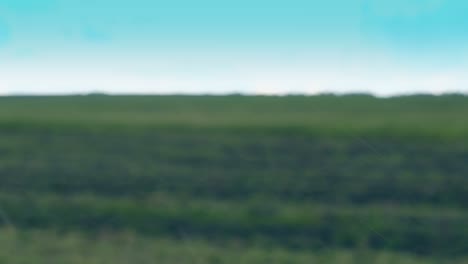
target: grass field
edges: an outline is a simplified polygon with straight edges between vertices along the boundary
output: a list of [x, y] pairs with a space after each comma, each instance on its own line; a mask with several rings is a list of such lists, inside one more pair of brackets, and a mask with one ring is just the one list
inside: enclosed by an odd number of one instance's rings
[[61, 97], [0, 97], [0, 197], [1, 219], [5, 229], [2, 234], [0, 263], [25, 263], [32, 259], [52, 263], [373, 263], [468, 263], [468, 150], [468, 97], [459, 95], [429, 96], [422, 95], [381, 99], [365, 95], [264, 97], [236, 96], [94, 96]]
[[15, 127], [34, 124], [40, 126], [50, 124], [66, 126], [113, 126], [139, 128], [185, 128], [194, 129], [201, 128], [255, 131], [264, 129], [300, 133], [342, 134], [346, 135], [355, 134], [397, 135], [432, 136], [440, 138], [457, 137], [464, 137], [468, 129], [466, 122], [462, 122], [468, 109], [465, 97], [460, 95], [449, 95], [437, 97], [426, 95], [380, 99], [365, 95], [343, 96], [317, 96], [313, 97], [297, 96], [282, 97], [226, 96], [126, 96], [114, 97], [98, 96], [52, 97], [35, 98], [31, 97], [2, 98], [0, 109], [0, 119], [5, 126]]
[[134, 234], [130, 232], [118, 233], [102, 233], [93, 237], [85, 236], [79, 233], [58, 233], [54, 231], [19, 231], [3, 230], [0, 234], [0, 244], [2, 248], [0, 255], [0, 263], [16, 264], [21, 263], [56, 263], [79, 264], [85, 263], [94, 264], [154, 263], [167, 264], [216, 264], [220, 263], [233, 264], [241, 263], [250, 264], [320, 264], [324, 263], [337, 264], [353, 264], [364, 263], [387, 264], [438, 264], [442, 263], [459, 264], [467, 264], [468, 260], [459, 258], [454, 258], [449, 261], [438, 258], [399, 253], [399, 254], [383, 251], [370, 251], [365, 249], [352, 251], [348, 250], [293, 251], [278, 247], [246, 247], [235, 243], [223, 244], [211, 244], [199, 239], [184, 239], [150, 238]]

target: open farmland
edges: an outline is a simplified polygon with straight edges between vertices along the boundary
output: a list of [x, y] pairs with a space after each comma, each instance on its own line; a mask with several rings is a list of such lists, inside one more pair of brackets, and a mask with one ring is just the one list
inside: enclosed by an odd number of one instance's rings
[[[75, 256], [75, 263], [104, 263], [98, 249], [107, 254], [124, 243], [126, 249], [120, 252], [119, 261], [142, 255], [147, 263], [161, 255], [160, 263], [192, 263], [193, 258], [180, 259], [192, 246], [200, 256], [198, 263], [232, 263], [232, 254], [239, 255], [244, 263], [275, 263], [267, 260], [273, 256], [281, 263], [323, 263], [325, 257], [327, 263], [363, 263], [358, 258], [378, 258], [381, 263], [468, 263], [468, 98], [460, 95], [432, 96], [423, 95], [380, 99], [365, 95], [264, 97], [244, 96], [94, 96], [60, 97], [0, 97], [0, 206], [4, 237], [0, 243], [20, 248], [24, 246], [31, 258], [52, 254], [66, 264], [65, 256]], [[13, 255], [1, 253], [0, 262], [13, 263]], [[152, 246], [164, 249], [153, 253]], [[99, 246], [87, 248], [92, 242]], [[43, 235], [44, 243], [37, 242]]]

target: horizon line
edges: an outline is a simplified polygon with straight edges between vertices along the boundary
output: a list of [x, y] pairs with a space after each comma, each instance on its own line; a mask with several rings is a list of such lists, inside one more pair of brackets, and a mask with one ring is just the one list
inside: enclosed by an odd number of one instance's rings
[[153, 97], [169, 97], [173, 96], [196, 97], [200, 97], [204, 96], [209, 97], [226, 97], [230, 96], [253, 97], [310, 97], [331, 96], [340, 97], [363, 96], [378, 98], [387, 98], [410, 97], [423, 96], [434, 97], [455, 96], [468, 97], [468, 92], [458, 91], [448, 91], [439, 93], [423, 92], [419, 92], [397, 93], [385, 95], [379, 95], [375, 93], [362, 91], [350, 92], [330, 92], [308, 93], [298, 93], [294, 92], [286, 93], [259, 93], [237, 92], [224, 92], [216, 93], [210, 92], [204, 93], [200, 92], [194, 93], [181, 92], [167, 93], [125, 93], [98, 91], [91, 91], [89, 92], [81, 92], [45, 93], [10, 93], [0, 94], [0, 98], [13, 97], [94, 97], [123, 97], [127, 96], [132, 97], [142, 97], [146, 96]]

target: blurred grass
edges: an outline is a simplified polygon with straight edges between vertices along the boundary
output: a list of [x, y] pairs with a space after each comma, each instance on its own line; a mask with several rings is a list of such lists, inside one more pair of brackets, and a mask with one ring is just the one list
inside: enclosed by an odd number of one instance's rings
[[[444, 263], [440, 260], [408, 254], [397, 254], [385, 251], [369, 251], [364, 249], [357, 251], [340, 250], [308, 251], [287, 251], [281, 248], [272, 247], [252, 246], [247, 247], [241, 244], [234, 242], [226, 244], [211, 244], [199, 239], [182, 239], [150, 238], [136, 235], [131, 232], [112, 233], [104, 232], [92, 237], [74, 232], [62, 233], [51, 230], [34, 230], [30, 231], [0, 230], [0, 263], [18, 264], [23, 263], [55, 263], [82, 264], [129, 263], [188, 264], [236, 264], [240, 263], [247, 264], [323, 264], [352, 264], [363, 263], [386, 264], [437, 264]], [[468, 263], [468, 259], [457, 258], [445, 263], [458, 264]]]
[[454, 138], [464, 138], [468, 130], [468, 124], [459, 121], [464, 119], [468, 109], [467, 99], [462, 95], [400, 97], [383, 99], [360, 95], [350, 96], [330, 96], [309, 97], [299, 96], [280, 97], [244, 96], [88, 96], [62, 97], [28, 97], [0, 98], [0, 123], [5, 127], [29, 126], [33, 124], [40, 126], [55, 125], [91, 128], [97, 126], [102, 129], [107, 126], [111, 127], [115, 126], [136, 129], [143, 127], [175, 129], [193, 129], [202, 128], [255, 131], [265, 129], [299, 133], [375, 134], [380, 135], [409, 135], [421, 137]]
[[[196, 240], [189, 243], [200, 256], [200, 263], [233, 263], [237, 255], [245, 263], [367, 263], [399, 263], [462, 263], [468, 249], [468, 203], [468, 122], [464, 121], [468, 113], [468, 97], [459, 95], [429, 96], [422, 95], [381, 99], [363, 95], [338, 96], [325, 95], [310, 97], [298, 96], [278, 97], [214, 96], [113, 96], [35, 97], [0, 97], [0, 208], [17, 228], [12, 234], [5, 231], [5, 243], [32, 251], [30, 258], [55, 260], [59, 263], [105, 263], [115, 259], [113, 263], [147, 263], [153, 257], [164, 263], [195, 263], [183, 253], [157, 259], [150, 247], [161, 247], [161, 252], [184, 252], [181, 236]], [[136, 241], [144, 249], [118, 250], [120, 239], [130, 231], [130, 241]], [[55, 249], [71, 237], [74, 242], [70, 248]], [[215, 246], [236, 242], [245, 248], [226, 248]], [[14, 263], [13, 255], [5, 254], [0, 263]], [[94, 239], [105, 230], [108, 237]], [[38, 244], [40, 234], [44, 236], [44, 244]], [[3, 216], [0, 223], [7, 224]]]
[[414, 206], [409, 207], [388, 205], [348, 206], [276, 201], [261, 199], [234, 201], [197, 200], [193, 197], [183, 199], [162, 194], [156, 194], [143, 200], [137, 200], [125, 198], [104, 198], [91, 195], [70, 196], [46, 195], [42, 194], [25, 197], [19, 197], [13, 194], [0, 196], [0, 202], [18, 228], [54, 228], [60, 230], [72, 230], [86, 232], [91, 234], [103, 230], [122, 230], [129, 229], [144, 235], [178, 237], [183, 234], [207, 239], [216, 242], [234, 240], [242, 241], [246, 244], [256, 243], [260, 239], [264, 244], [293, 249], [356, 248], [360, 246], [380, 249], [409, 251], [420, 254], [449, 256], [462, 254], [464, 247], [457, 248], [453, 245], [464, 245], [468, 232], [468, 214], [462, 211], [441, 208]]

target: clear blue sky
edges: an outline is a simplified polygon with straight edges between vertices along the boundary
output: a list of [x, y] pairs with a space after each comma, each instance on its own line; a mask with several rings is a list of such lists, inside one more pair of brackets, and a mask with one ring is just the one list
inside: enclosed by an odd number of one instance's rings
[[304, 0], [239, 0], [233, 1], [199, 0], [0, 0], [0, 94], [29, 93], [77, 93], [91, 91], [101, 91], [117, 93], [224, 93], [238, 92], [273, 94], [280, 93], [355, 92], [365, 91], [383, 95], [416, 92], [468, 92], [468, 0], [328, 0], [324, 1]]

